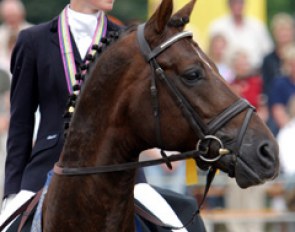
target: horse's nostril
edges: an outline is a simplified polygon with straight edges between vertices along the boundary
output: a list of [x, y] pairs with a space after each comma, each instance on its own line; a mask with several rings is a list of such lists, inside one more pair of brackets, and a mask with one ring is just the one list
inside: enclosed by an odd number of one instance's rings
[[259, 148], [259, 154], [262, 155], [262, 156], [267, 158], [269, 155], [269, 153], [268, 144], [264, 143], [266, 144], [261, 144], [263, 145], [259, 146], [258, 150]]
[[271, 146], [269, 142], [267, 141], [263, 141], [258, 147], [258, 155], [261, 162], [264, 166], [268, 167], [272, 167], [274, 165], [275, 159], [274, 151], [271, 148]]

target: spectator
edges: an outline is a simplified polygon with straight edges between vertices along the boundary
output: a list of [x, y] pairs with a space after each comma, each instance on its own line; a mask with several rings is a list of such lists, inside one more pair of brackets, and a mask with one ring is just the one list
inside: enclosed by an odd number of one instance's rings
[[225, 38], [222, 34], [214, 34], [210, 39], [209, 43], [208, 56], [210, 57], [217, 67], [221, 76], [229, 83], [231, 83], [232, 82], [234, 77], [231, 69], [227, 63], [226, 60], [226, 56], [227, 42]]
[[264, 58], [263, 63], [262, 69], [263, 85], [263, 93], [268, 96], [269, 94], [271, 84], [274, 78], [282, 75], [282, 53], [284, 48], [294, 42], [295, 37], [295, 33], [294, 28], [295, 24], [293, 18], [289, 15], [285, 13], [279, 13], [273, 17], [271, 24], [271, 28], [273, 37], [275, 43], [275, 47], [273, 51]]
[[241, 50], [237, 50], [239, 51], [234, 52], [232, 57], [231, 60], [231, 66], [235, 76], [234, 80], [231, 84], [232, 89], [239, 95], [244, 98], [248, 100], [253, 106], [257, 108], [259, 105], [260, 99], [260, 95], [262, 91], [262, 82], [261, 75], [257, 74], [256, 70], [251, 69], [250, 62], [250, 60], [248, 56], [246, 51]]
[[264, 97], [262, 94], [262, 89], [263, 83], [261, 75], [255, 70], [251, 69], [248, 53], [242, 50], [238, 50], [233, 53], [230, 62], [230, 66], [234, 75], [233, 80], [231, 84], [232, 89], [240, 96], [246, 99], [256, 108], [257, 112], [262, 120], [266, 123], [269, 116], [269, 114], [267, 109], [267, 105]]
[[286, 208], [292, 211], [295, 211], [295, 165], [294, 167], [295, 157], [294, 139], [295, 131], [295, 95], [290, 98], [287, 108], [290, 115], [291, 119], [285, 126], [280, 129], [278, 134], [277, 139], [280, 149], [281, 171], [282, 173], [281, 176], [282, 181], [283, 179], [286, 204]]
[[[295, 27], [294, 19], [289, 15], [285, 13], [279, 13], [273, 17], [271, 24], [271, 28], [273, 37], [275, 43], [275, 47], [273, 51], [264, 58], [262, 67], [263, 87], [263, 93], [268, 101], [270, 93], [271, 86], [274, 78], [283, 76], [282, 69], [282, 53], [284, 48], [294, 42], [295, 36], [294, 25]], [[278, 128], [271, 114], [270, 113], [267, 123], [272, 132], [276, 135], [278, 131]]]
[[272, 84], [269, 99], [269, 103], [272, 116], [278, 128], [284, 127], [289, 121], [290, 117], [287, 111], [287, 105], [290, 99], [295, 93], [295, 44], [285, 47], [283, 53], [283, 70], [284, 74], [277, 78], [275, 78]]
[[209, 29], [209, 33], [211, 37], [217, 34], [222, 34], [226, 38], [228, 45], [228, 52], [235, 50], [240, 47], [247, 51], [250, 63], [252, 69], [259, 69], [262, 63], [263, 57], [270, 52], [273, 46], [272, 43], [271, 38], [267, 30], [266, 26], [259, 21], [255, 19], [245, 16], [244, 12], [245, 2], [247, 0], [228, 0], [228, 4], [230, 11], [230, 15], [221, 18], [212, 23]]
[[25, 8], [20, 0], [2, 0], [0, 4], [0, 13], [2, 21], [2, 25], [0, 27], [0, 61], [7, 70], [9, 70], [11, 53], [17, 38], [19, 32], [22, 30], [32, 25], [25, 21], [26, 13]]
[[285, 126], [281, 128], [278, 134], [277, 139], [278, 142], [280, 147], [280, 153], [281, 167], [283, 175], [295, 177], [295, 154], [294, 142], [295, 128], [295, 95], [293, 96], [292, 96], [288, 104], [287, 108], [291, 118], [292, 118]]

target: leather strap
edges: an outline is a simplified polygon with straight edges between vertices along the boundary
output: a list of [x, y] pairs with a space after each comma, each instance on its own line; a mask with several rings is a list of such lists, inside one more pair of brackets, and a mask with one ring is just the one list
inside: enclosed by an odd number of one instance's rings
[[220, 114], [213, 120], [209, 122], [208, 127], [211, 134], [215, 134], [217, 130], [221, 128], [228, 122], [242, 112], [248, 108], [255, 110], [255, 108], [245, 99], [241, 98], [233, 104]]
[[22, 214], [22, 216], [17, 232], [21, 232], [21, 231], [23, 228], [28, 219], [29, 215], [31, 214], [33, 210], [37, 205], [39, 201], [42, 194], [43, 189], [42, 189], [37, 192], [37, 193], [33, 198]]
[[22, 205], [12, 214], [4, 221], [2, 225], [0, 225], [0, 231], [4, 230], [5, 227], [9, 225], [9, 223], [11, 223], [15, 218], [16, 220], [16, 217], [24, 212], [30, 203], [32, 201], [33, 197], [31, 198]]
[[136, 162], [130, 162], [122, 164], [104, 165], [97, 166], [91, 167], [75, 167], [77, 168], [71, 167], [73, 168], [67, 167], [61, 167], [58, 162], [54, 165], [54, 169], [53, 170], [55, 174], [67, 176], [75, 176], [86, 175], [102, 173], [112, 172], [125, 171], [123, 170], [135, 169], [140, 167], [144, 167], [166, 163], [166, 159], [170, 162], [172, 162], [187, 159], [194, 159], [200, 155], [200, 152], [196, 150], [192, 150], [192, 151], [185, 152], [178, 154], [173, 154], [167, 158], [162, 158], [153, 160]]

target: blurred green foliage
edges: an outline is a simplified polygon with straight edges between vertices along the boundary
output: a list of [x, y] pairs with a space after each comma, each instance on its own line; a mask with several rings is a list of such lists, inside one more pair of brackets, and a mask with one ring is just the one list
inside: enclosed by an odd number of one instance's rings
[[145, 21], [147, 16], [147, 9], [148, 7], [147, 0], [116, 0], [115, 3], [113, 11], [109, 14], [115, 15], [114, 16], [121, 20], [125, 23], [127, 23], [134, 20]]
[[[58, 15], [64, 7], [65, 5], [69, 3], [69, 0], [23, 0], [27, 10], [27, 20], [35, 24], [49, 20], [54, 17]], [[109, 14], [113, 15], [122, 21], [127, 23], [128, 22], [135, 19], [140, 20], [145, 20], [147, 15], [147, 0], [116, 0], [113, 11]]]
[[279, 12], [286, 12], [294, 16], [295, 10], [295, 1], [293, 0], [267, 0], [267, 8], [268, 22], [269, 24], [271, 20], [274, 15]]
[[63, 8], [69, 1], [67, 0], [49, 0], [51, 1], [45, 0], [21, 0], [24, 2], [27, 12], [27, 20], [32, 23], [37, 24], [42, 22], [47, 21], [59, 14]]

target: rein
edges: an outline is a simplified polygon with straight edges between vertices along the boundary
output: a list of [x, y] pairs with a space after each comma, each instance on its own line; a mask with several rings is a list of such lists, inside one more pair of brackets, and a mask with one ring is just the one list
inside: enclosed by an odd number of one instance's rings
[[64, 176], [76, 176], [96, 174], [114, 172], [127, 171], [125, 170], [136, 169], [142, 167], [146, 167], [151, 166], [158, 165], [162, 164], [166, 162], [166, 159], [170, 162], [173, 162], [188, 159], [195, 159], [198, 157], [202, 156], [202, 152], [197, 150], [188, 151], [188, 152], [173, 154], [165, 158], [153, 159], [153, 160], [133, 162], [129, 162], [122, 164], [105, 165], [101, 165], [94, 167], [81, 167], [73, 168], [65, 167], [61, 167], [56, 163], [53, 170], [55, 174], [61, 175]]
[[[188, 159], [195, 159], [198, 157], [202, 157], [202, 152], [198, 150], [193, 150], [187, 152], [179, 153], [157, 159], [147, 161], [131, 162], [126, 163], [122, 164], [108, 165], [102, 165], [95, 167], [86, 167], [74, 168], [60, 167], [56, 163], [53, 169], [54, 173], [63, 176], [77, 176], [97, 174], [104, 173], [117, 172], [144, 167], [159, 165], [164, 163], [171, 162]], [[202, 199], [199, 205], [197, 210], [193, 213], [190, 219], [181, 227], [175, 227], [165, 223], [149, 212], [142, 209], [135, 204], [135, 210], [137, 214], [156, 225], [168, 230], [179, 230], [185, 228], [189, 225], [194, 222], [194, 218], [198, 215], [204, 203], [217, 170], [215, 167], [211, 166], [208, 171], [206, 184]]]

